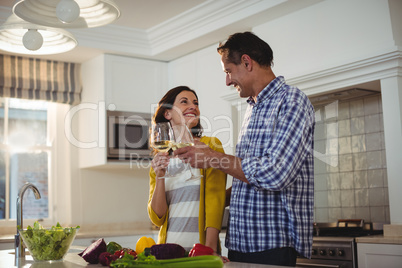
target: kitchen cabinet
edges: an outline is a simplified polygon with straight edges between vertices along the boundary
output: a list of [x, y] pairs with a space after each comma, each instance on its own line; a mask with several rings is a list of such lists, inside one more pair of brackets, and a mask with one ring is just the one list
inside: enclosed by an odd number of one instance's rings
[[364, 243], [357, 243], [358, 263], [358, 268], [375, 268], [379, 267], [396, 268], [400, 268], [402, 263], [402, 244], [386, 244]]
[[[106, 123], [106, 110], [129, 111], [147, 113], [152, 113], [162, 93], [166, 91], [167, 87], [167, 62], [162, 62], [135, 58], [110, 55], [106, 54], [94, 58], [86, 62], [81, 65], [82, 80], [83, 87], [81, 104], [72, 108], [69, 115], [73, 126], [72, 136], [72, 140], [74, 144], [79, 150], [81, 168], [115, 166], [113, 163], [108, 163], [106, 155], [107, 148]], [[73, 131], [76, 125], [77, 130]]]
[[115, 104], [116, 110], [125, 111], [134, 111], [139, 112], [152, 113], [152, 104], [156, 104], [159, 100], [160, 93], [167, 90], [167, 63], [156, 61], [109, 55], [105, 55], [105, 60], [105, 95], [106, 107], [112, 108]]

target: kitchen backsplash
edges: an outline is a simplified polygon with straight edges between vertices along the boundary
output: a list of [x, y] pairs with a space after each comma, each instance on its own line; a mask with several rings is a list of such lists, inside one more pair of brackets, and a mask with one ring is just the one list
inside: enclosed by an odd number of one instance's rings
[[387, 178], [381, 97], [380, 93], [369, 92], [365, 97], [339, 99], [335, 102], [332, 98], [323, 103], [321, 98], [311, 100], [316, 110], [315, 146], [315, 165], [314, 169], [315, 179], [315, 222], [335, 222], [339, 219], [362, 219], [366, 221], [388, 223], [390, 222]]

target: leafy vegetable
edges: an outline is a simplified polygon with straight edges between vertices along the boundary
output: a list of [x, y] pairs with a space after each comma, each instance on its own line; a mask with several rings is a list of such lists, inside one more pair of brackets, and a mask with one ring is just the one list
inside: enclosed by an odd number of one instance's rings
[[136, 259], [139, 261], [141, 261], [148, 262], [148, 263], [152, 262], [156, 260], [155, 256], [154, 256], [149, 253], [150, 249], [151, 248], [146, 248], [142, 253], [138, 254]]
[[106, 244], [103, 238], [101, 238], [99, 239], [93, 243], [82, 252], [78, 254], [80, 256], [86, 261], [90, 263], [91, 264], [96, 264], [100, 261], [98, 260], [101, 253], [106, 252]]
[[151, 254], [156, 257], [156, 259], [160, 260], [165, 259], [181, 258], [185, 256], [185, 249], [180, 245], [173, 243], [164, 243], [166, 244], [161, 244], [153, 245], [150, 249], [150, 254]]
[[27, 230], [19, 230], [21, 236], [24, 242], [31, 254], [34, 260], [58, 260], [62, 259], [67, 252], [69, 248], [75, 237], [77, 231], [80, 227], [79, 226], [75, 227], [63, 228], [58, 222], [57, 225], [47, 229], [43, 228], [39, 223], [40, 222], [35, 221], [33, 227], [29, 226], [28, 225]]

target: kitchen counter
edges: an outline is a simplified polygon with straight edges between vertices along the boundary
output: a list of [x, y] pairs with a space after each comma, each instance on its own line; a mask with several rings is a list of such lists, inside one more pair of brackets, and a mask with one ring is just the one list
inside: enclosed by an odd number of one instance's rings
[[387, 244], [402, 245], [402, 225], [394, 224], [384, 224], [383, 227], [383, 235], [377, 235], [367, 236], [357, 237], [356, 239], [356, 243], [378, 244]]
[[391, 236], [375, 235], [371, 235], [373, 236], [369, 236], [357, 237], [355, 238], [356, 242], [356, 243], [360, 243], [379, 244], [393, 244], [402, 245], [402, 236]]
[[[91, 268], [102, 267], [106, 267], [99, 264], [95, 265], [86, 263], [80, 256], [76, 255], [84, 249], [83, 247], [72, 246], [69, 252], [63, 261], [49, 262], [34, 262], [28, 251], [25, 259], [19, 260], [18, 263], [15, 263], [15, 259], [14, 250], [0, 250], [0, 268], [9, 268], [13, 267], [24, 268], [75, 268], [86, 267]], [[270, 268], [279, 268], [284, 266], [269, 265], [265, 265], [245, 263], [234, 262], [230, 262], [223, 265], [224, 268], [263, 268], [261, 267]]]

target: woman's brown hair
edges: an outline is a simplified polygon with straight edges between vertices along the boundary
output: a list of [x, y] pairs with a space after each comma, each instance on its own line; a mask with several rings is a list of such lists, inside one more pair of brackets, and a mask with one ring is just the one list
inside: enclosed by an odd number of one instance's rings
[[[193, 93], [197, 99], [198, 102], [198, 97], [195, 91], [186, 86], [179, 86], [169, 90], [162, 98], [159, 102], [158, 106], [152, 119], [154, 123], [166, 122], [170, 121], [165, 118], [165, 114], [166, 110], [172, 109], [174, 102], [176, 99], [177, 95], [178, 95], [183, 91], [188, 91]], [[197, 125], [192, 128], [191, 131], [194, 137], [201, 137], [203, 129], [201, 125], [200, 121], [199, 119]]]

